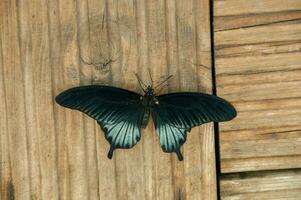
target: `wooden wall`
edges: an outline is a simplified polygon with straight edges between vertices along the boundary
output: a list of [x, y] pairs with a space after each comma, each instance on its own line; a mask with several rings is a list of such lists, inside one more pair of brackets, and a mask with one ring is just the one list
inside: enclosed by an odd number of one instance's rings
[[221, 170], [223, 174], [221, 178], [221, 199], [301, 199], [301, 107], [301, 0], [255, 0], [251, 1], [247, 0], [214, 0], [215, 65], [217, 84], [217, 93], [233, 102], [238, 111], [238, 117], [230, 123], [225, 123], [220, 126], [220, 136]]
[[[156, 199], [169, 200], [180, 199], [213, 200], [218, 198], [225, 199], [301, 199], [301, 99], [301, 0], [153, 0], [3, 0], [0, 5], [0, 199], [34, 199], [117, 199]], [[238, 110], [238, 117], [233, 121], [219, 124], [219, 132], [214, 133], [213, 124], [207, 124], [193, 129], [183, 147], [184, 161], [179, 163], [175, 155], [162, 153], [152, 121], [142, 133], [142, 140], [131, 150], [116, 150], [113, 160], [108, 160], [106, 156], [109, 146], [97, 124], [90, 118], [78, 112], [62, 108], [54, 102], [54, 97], [65, 89], [79, 85], [96, 84], [106, 84], [140, 92], [134, 73], [138, 73], [146, 82], [150, 82], [148, 69], [156, 83], [172, 73], [174, 77], [162, 93], [174, 91], [197, 91], [209, 93], [216, 89], [218, 95], [231, 101]], [[215, 136], [219, 133], [219, 148], [215, 148]], [[220, 163], [215, 163], [218, 154], [214, 149], [220, 149]], [[211, 40], [214, 44], [214, 55], [211, 54]], [[88, 62], [108, 63], [94, 66]], [[216, 174], [216, 166], [221, 168], [221, 174]], [[213, 40], [210, 31], [211, 25], [214, 29]], [[210, 16], [213, 12], [214, 20], [210, 22]], [[212, 77], [212, 63], [215, 73]]]
[[[0, 80], [1, 116], [0, 121], [1, 159], [1, 199], [122, 199], [217, 199], [213, 124], [208, 124], [192, 130], [183, 149], [185, 161], [180, 163], [175, 156], [162, 152], [152, 123], [143, 131], [140, 143], [130, 150], [117, 150], [112, 161], [107, 159], [106, 155], [109, 147], [99, 126], [90, 118], [78, 112], [65, 109], [54, 103], [54, 97], [65, 89], [79, 85], [96, 84], [107, 84], [140, 92], [134, 73], [137, 72], [145, 81], [149, 82], [148, 68], [157, 83], [168, 75], [173, 74], [175, 78], [170, 81], [164, 92], [173, 91], [200, 91], [211, 93], [212, 86], [209, 1], [173, 1], [89, 0], [4, 0], [0, 2]], [[95, 66], [86, 63], [91, 62], [106, 62], [112, 58], [111, 64]]]

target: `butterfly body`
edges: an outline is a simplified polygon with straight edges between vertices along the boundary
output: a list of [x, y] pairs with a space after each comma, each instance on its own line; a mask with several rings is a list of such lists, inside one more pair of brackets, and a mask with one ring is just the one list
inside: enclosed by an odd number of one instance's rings
[[185, 142], [187, 133], [194, 127], [212, 121], [218, 122], [231, 120], [236, 116], [236, 112], [233, 106], [225, 100], [216, 96], [202, 93], [192, 92], [184, 92], [156, 95], [152, 86], [143, 87], [144, 95], [123, 89], [110, 86], [98, 85], [91, 85], [89, 86], [82, 86], [69, 89], [63, 92], [56, 97], [56, 102], [62, 106], [83, 112], [96, 120], [101, 127], [107, 140], [111, 145], [107, 157], [112, 158], [114, 150], [120, 148], [125, 149], [130, 148], [137, 144], [141, 137], [141, 129], [146, 127], [150, 117], [152, 116], [157, 134], [164, 152], [175, 152], [180, 160], [184, 160], [180, 149], [181, 145]]
[[141, 125], [142, 128], [145, 128], [147, 126], [150, 116], [152, 107], [159, 104], [159, 102], [154, 93], [154, 89], [150, 86], [148, 86], [145, 91], [144, 95], [139, 98], [141, 100], [141, 104], [145, 107], [145, 109]]

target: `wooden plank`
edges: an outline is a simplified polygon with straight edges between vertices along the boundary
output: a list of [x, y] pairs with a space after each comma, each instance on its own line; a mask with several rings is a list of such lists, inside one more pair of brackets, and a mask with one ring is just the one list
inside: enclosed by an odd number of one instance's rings
[[216, 64], [217, 94], [232, 102], [238, 111], [238, 118], [228, 123], [221, 123], [220, 130], [221, 169], [223, 173], [273, 169], [298, 168], [301, 164], [298, 159], [301, 153], [301, 139], [300, 122], [301, 106], [300, 92], [301, 80], [299, 75], [301, 70], [300, 65], [301, 36], [297, 33], [301, 32], [300, 19], [300, 13], [301, 5], [300, 1], [290, 1], [285, 4], [267, 0], [247, 2], [243, 0], [239, 3], [232, 1], [223, 1], [215, 0], [215, 19], [215, 46]]
[[[191, 2], [179, 1], [181, 2], [169, 3], [167, 10], [175, 9], [176, 19], [170, 23], [174, 23], [177, 25], [168, 27], [168, 32], [171, 36], [171, 45], [175, 50], [171, 49], [168, 53], [171, 57], [168, 59], [169, 63], [169, 72], [175, 71], [172, 73], [178, 77], [172, 81], [168, 88], [172, 91], [177, 91], [181, 90], [190, 91], [202, 90], [207, 92], [211, 92], [211, 86], [202, 85], [203, 89], [199, 87], [200, 76], [206, 80], [211, 80], [210, 69], [204, 76], [198, 69], [196, 63], [201, 63], [210, 67], [210, 48], [209, 41], [204, 42], [204, 38], [209, 38], [209, 2], [207, 1], [195, 5]], [[213, 151], [214, 147], [214, 141], [212, 133], [212, 123], [200, 129], [193, 130], [188, 136], [187, 141], [183, 149], [185, 156], [184, 166], [177, 162], [177, 158], [172, 157], [174, 180], [174, 192], [177, 193], [176, 198], [193, 198], [198, 199], [202, 198], [207, 199], [216, 199], [215, 186], [214, 180], [215, 176], [214, 155]], [[199, 25], [204, 23], [196, 23], [199, 22], [207, 22], [203, 30], [208, 30], [202, 32]], [[206, 52], [203, 56], [208, 59], [201, 59], [199, 50]], [[201, 10], [208, 10], [203, 16], [197, 14]], [[209, 189], [200, 192], [199, 188], [205, 188]], [[201, 183], [197, 177], [203, 177]], [[196, 85], [189, 84], [196, 83]]]
[[[71, 44], [66, 41], [70, 41], [69, 33], [74, 33], [74, 31], [71, 31], [71, 26], [66, 27], [64, 23], [64, 17], [59, 16], [62, 10], [67, 10], [64, 16], [68, 16], [67, 11], [69, 9], [64, 9], [66, 5], [59, 4], [57, 1], [50, 1], [47, 5], [50, 11], [49, 15], [49, 29], [50, 49], [52, 64], [51, 68], [52, 70], [52, 81], [53, 95], [61, 91], [64, 87], [64, 74], [65, 70], [61, 67], [67, 58], [71, 58], [69, 53], [66, 57], [67, 52], [66, 49], [71, 48], [72, 44]], [[68, 155], [66, 142], [67, 138], [66, 134], [58, 134], [66, 131], [66, 112], [54, 104], [54, 112], [55, 130], [57, 139], [56, 141], [57, 161], [58, 185], [58, 194], [60, 198], [65, 199], [70, 198], [69, 175]], [[61, 55], [63, 51], [65, 55]]]
[[[301, 168], [301, 155], [293, 155], [291, 156], [285, 155], [283, 156], [275, 156], [259, 157], [249, 158], [227, 159], [223, 159], [221, 163], [221, 168], [225, 171], [229, 173], [233, 173], [239, 171], [258, 171], [258, 167], [262, 170], [277, 169], [286, 169], [291, 167], [292, 168]], [[287, 163], [291, 163], [289, 167]]]
[[301, 198], [301, 172], [299, 169], [297, 170], [268, 171], [258, 172], [250, 172], [246, 173], [230, 174], [222, 175], [221, 186], [221, 195], [223, 200], [234, 199], [271, 199], [280, 200], [289, 199], [296, 200]]
[[[2, 87], [1, 89], [4, 93], [6, 111], [6, 115], [4, 119], [6, 123], [6, 130], [1, 130], [1, 138], [6, 139], [7, 145], [1, 141], [1, 150], [5, 150], [3, 154], [3, 169], [0, 170], [9, 173], [4, 175], [1, 171], [1, 191], [1, 197], [5, 198], [30, 199], [31, 184], [28, 143], [27, 138], [28, 131], [27, 126], [24, 99], [25, 98], [23, 82], [24, 81], [21, 57], [25, 55], [21, 55], [20, 46], [21, 42], [19, 37], [20, 37], [19, 23], [17, 14], [18, 10], [15, 2], [6, 1], [2, 1], [0, 6], [1, 10], [1, 55], [2, 59], [1, 66], [3, 74], [2, 77]], [[7, 156], [6, 150], [9, 151]]]
[[[236, 15], [222, 16], [215, 16], [216, 22], [214, 25], [214, 28], [217, 32], [220, 31], [232, 29], [238, 29], [244, 27], [261, 26], [275, 23], [293, 21], [297, 20], [301, 18], [301, 12], [300, 10], [296, 10], [294, 11], [288, 11], [272, 12], [268, 12], [252, 14], [244, 13], [238, 17]], [[220, 4], [215, 7], [216, 10], [220, 10]]]
[[[80, 199], [88, 197], [88, 187], [86, 159], [85, 138], [85, 128], [83, 119], [83, 115], [71, 110], [66, 110], [65, 127], [65, 142], [61, 145], [65, 145], [67, 158], [68, 176], [67, 190], [69, 198], [74, 199]], [[61, 1], [59, 5], [60, 9], [60, 18], [62, 27], [69, 26], [69, 32], [65, 36], [67, 41], [63, 45], [63, 49], [66, 50], [62, 52], [63, 66], [68, 66], [67, 70], [64, 73], [64, 82], [63, 89], [76, 86], [86, 81], [85, 74], [81, 69], [81, 65], [79, 57], [81, 50], [82, 37], [81, 36], [83, 30], [85, 30], [81, 24], [80, 17], [84, 12], [81, 4], [77, 1]]]
[[301, 2], [298, 0], [289, 0], [285, 2], [282, 1], [284, 0], [255, 0], [251, 1], [245, 0], [240, 0], [239, 2], [236, 0], [226, 0], [228, 1], [220, 0], [215, 0], [215, 13], [214, 11], [215, 16], [220, 16], [239, 15], [247, 14], [268, 13], [286, 11], [294, 11], [299, 10], [300, 5], [301, 7]]
[[[22, 2], [17, 3], [18, 9], [20, 49], [22, 71], [24, 79], [23, 84], [25, 96], [22, 100], [24, 103], [28, 134], [27, 135], [28, 153], [31, 193], [31, 198], [48, 198], [52, 199], [57, 198], [58, 190], [56, 161], [56, 138], [54, 124], [52, 90], [51, 58], [48, 19], [48, 15], [46, 1], [33, 1], [28, 3]], [[38, 71], [35, 66], [40, 66]]]
[[[128, 13], [129, 16], [134, 23], [130, 28], [130, 35], [122, 38], [125, 27], [121, 30], [119, 30], [119, 25], [121, 21], [118, 22], [118, 26], [112, 27], [109, 32], [114, 42], [119, 43], [124, 39], [119, 48], [123, 50], [130, 48], [137, 49], [137, 51], [132, 51], [131, 55], [132, 60], [125, 66], [125, 62], [117, 63], [114, 67], [111, 72], [113, 84], [123, 88], [125, 87], [136, 92], [139, 87], [137, 81], [134, 77], [134, 72], [142, 75], [145, 70], [147, 58], [146, 27], [146, 1], [141, 1], [137, 2], [133, 1], [125, 1], [120, 4], [118, 2], [109, 5], [113, 6], [109, 10], [109, 19], [115, 20], [119, 20], [124, 17], [122, 12]], [[116, 154], [116, 163], [117, 174], [126, 173], [120, 176], [120, 180], [125, 183], [123, 184], [116, 183], [119, 185], [118, 192], [119, 192], [118, 199], [125, 197], [128, 199], [145, 199], [145, 183], [144, 168], [143, 145], [140, 141], [134, 148], [128, 151], [120, 150]], [[127, 75], [123, 74], [121, 70], [127, 71]], [[130, 77], [131, 76], [134, 78], [129, 80], [125, 77]], [[119, 31], [117, 36], [114, 38], [116, 31]], [[125, 165], [120, 165], [123, 161]], [[127, 59], [125, 56], [123, 62]], [[140, 38], [136, 36], [140, 34]], [[136, 38], [132, 40], [131, 38]]]
[[[1, 193], [0, 195], [0, 199], [4, 199], [11, 196], [12, 198], [12, 191], [13, 187], [11, 187], [12, 185], [12, 172], [9, 142], [8, 127], [8, 118], [7, 120], [8, 111], [6, 99], [5, 83], [4, 74], [4, 68], [3, 47], [2, 40], [4, 39], [3, 35], [1, 35], [0, 40], [0, 76], [0, 109], [2, 113], [2, 117], [0, 119], [0, 128], [1, 132], [0, 137], [0, 153], [1, 151], [0, 158], [0, 178], [1, 176], [0, 185], [1, 190], [0, 188]], [[0, 32], [2, 33], [4, 28], [4, 24], [2, 20], [0, 23]], [[4, 4], [0, 4], [0, 11], [4, 11]], [[3, 14], [0, 14], [0, 18], [4, 20]]]
[[[261, 26], [249, 27], [240, 29], [228, 30], [217, 32], [215, 40], [216, 44], [220, 48], [224, 48], [236, 46], [241, 46], [259, 44], [266, 43], [264, 44], [270, 43], [270, 47], [277, 47], [277, 43], [273, 45], [273, 42], [291, 42], [289, 41], [299, 42], [301, 37], [300, 34], [295, 34], [300, 31], [300, 19], [291, 22], [287, 22], [277, 23]], [[284, 52], [289, 52], [289, 49]], [[253, 50], [252, 48], [248, 50]]]
[[[104, 177], [109, 173], [103, 173], [102, 174], [103, 170], [98, 170], [102, 168], [107, 168], [109, 172], [109, 170], [114, 170], [114, 165], [109, 165], [99, 166], [99, 160], [98, 162], [99, 154], [96, 141], [100, 141], [97, 137], [97, 130], [94, 122], [84, 117], [83, 121], [84, 131], [84, 140], [85, 142], [84, 147], [86, 151], [85, 153], [86, 165], [86, 171], [87, 191], [89, 199], [102, 199], [105, 195], [106, 197], [114, 200], [115, 194], [110, 193], [106, 190], [100, 189], [100, 186], [102, 186], [100, 177], [103, 176]], [[98, 43], [95, 41], [99, 41], [100, 35], [104, 35], [99, 30], [99, 26], [94, 26], [99, 23], [94, 21], [96, 17], [101, 18], [104, 10], [104, 2], [96, 1], [90, 0], [92, 1], [86, 1], [76, 2], [79, 6], [78, 12], [78, 16], [81, 20], [77, 20], [77, 24], [79, 31], [79, 42], [80, 40], [79, 48], [80, 52], [80, 57], [87, 62], [91, 62], [95, 59], [91, 51], [95, 50]], [[92, 84], [96, 78], [94, 76], [96, 69], [90, 66], [85, 65], [83, 62], [80, 62], [80, 69], [83, 75], [80, 76], [80, 84]], [[105, 183], [110, 186], [115, 186], [114, 180], [109, 183]], [[101, 190], [102, 193], [98, 192]], [[103, 150], [104, 154], [106, 152]]]
[[[0, 2], [0, 97], [2, 114], [0, 118], [0, 177], [1, 199], [164, 199], [216, 199], [215, 155], [213, 125], [209, 124], [193, 129], [188, 136], [186, 144], [182, 148], [185, 160], [180, 163], [174, 154], [167, 154], [162, 152], [152, 121], [142, 133], [142, 139], [133, 149], [116, 151], [112, 160], [106, 158], [109, 146], [96, 122], [79, 112], [62, 108], [54, 102], [54, 97], [65, 89], [79, 85], [96, 84], [106, 84], [141, 92], [134, 74], [138, 73], [146, 83], [150, 83], [149, 70], [156, 84], [172, 73], [175, 77], [161, 93], [176, 91], [199, 91], [211, 93], [212, 89], [209, 8], [209, 1], [135, 1], [129, 0], [115, 1], [81, 0], [47, 1], [13, 1], [5, 0]], [[88, 62], [107, 62], [110, 58], [114, 61], [107, 65], [93, 66]]]
[[[142, 65], [144, 61], [146, 72], [145, 70], [141, 70], [142, 77], [150, 83], [150, 78], [147, 70], [148, 68], [151, 72], [153, 80], [156, 83], [160, 82], [163, 78], [169, 75], [167, 67], [169, 58], [167, 56], [168, 52], [174, 50], [169, 44], [168, 41], [173, 37], [168, 32], [168, 28], [173, 21], [169, 21], [168, 19], [175, 20], [173, 16], [175, 12], [171, 10], [173, 12], [165, 12], [170, 9], [171, 5], [162, 1], [146, 1], [147, 24], [145, 28], [149, 30], [146, 36], [147, 40], [147, 51], [148, 59], [140, 60]], [[147, 199], [152, 199], [156, 198], [163, 199], [174, 199], [176, 194], [174, 195], [172, 163], [169, 155], [162, 155], [162, 151], [159, 144], [160, 144], [154, 128], [152, 119], [149, 124], [149, 129], [145, 131], [143, 140], [144, 150], [144, 160], [148, 166], [145, 171], [145, 176], [147, 192], [149, 195]], [[167, 91], [167, 86], [162, 91]], [[153, 158], [153, 161], [147, 158]]]

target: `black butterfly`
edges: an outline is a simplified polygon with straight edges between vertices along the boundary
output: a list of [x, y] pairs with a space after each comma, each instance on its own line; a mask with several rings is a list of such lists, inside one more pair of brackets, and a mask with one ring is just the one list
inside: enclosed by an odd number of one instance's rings
[[85, 113], [96, 120], [104, 132], [106, 138], [111, 145], [108, 154], [108, 158], [112, 158], [114, 149], [121, 148], [125, 149], [133, 147], [141, 138], [140, 129], [146, 127], [150, 115], [152, 116], [157, 134], [164, 152], [176, 152], [179, 160], [184, 160], [180, 150], [181, 145], [185, 142], [187, 130], [189, 132], [191, 128], [211, 121], [218, 122], [230, 120], [236, 116], [236, 112], [233, 106], [225, 100], [216, 96], [202, 93], [185, 92], [165, 94], [157, 96], [154, 90], [160, 86], [172, 76], [169, 76], [165, 81], [160, 83], [157, 87], [147, 86], [143, 83], [137, 75], [140, 85], [144, 92], [144, 96], [134, 92], [123, 89], [110, 86], [98, 85], [81, 86], [69, 89], [63, 92], [56, 97], [56, 102], [60, 105], [69, 108], [81, 111]]

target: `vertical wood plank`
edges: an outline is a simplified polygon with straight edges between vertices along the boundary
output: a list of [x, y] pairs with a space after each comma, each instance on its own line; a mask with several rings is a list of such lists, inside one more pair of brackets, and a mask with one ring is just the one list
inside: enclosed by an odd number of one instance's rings
[[[80, 199], [88, 197], [87, 191], [86, 168], [84, 160], [85, 152], [84, 153], [83, 126], [82, 114], [74, 115], [75, 111], [66, 110], [65, 127], [64, 138], [63, 148], [65, 152], [64, 159], [68, 175], [64, 181], [66, 181], [63, 185], [65, 192], [65, 198]], [[62, 31], [62, 51], [61, 53], [63, 66], [66, 66], [64, 73], [64, 88], [74, 87], [80, 84], [81, 76], [79, 62], [79, 51], [78, 46], [80, 41], [78, 27], [78, 14], [79, 16], [78, 10], [80, 6], [77, 1], [59, 1], [60, 15], [60, 19]]]
[[[53, 88], [52, 92], [52, 96], [60, 91], [63, 86], [63, 71], [60, 66], [62, 66], [62, 60], [60, 56], [62, 51], [61, 38], [60, 13], [58, 1], [47, 1], [48, 13], [49, 33], [48, 37], [49, 37], [50, 52], [51, 58], [51, 64], [52, 88]], [[56, 142], [55, 140], [56, 154], [56, 158], [57, 166], [56, 164], [57, 171], [58, 197], [62, 199], [66, 198], [66, 177], [69, 173], [64, 173], [66, 164], [67, 164], [66, 159], [66, 150], [62, 144], [64, 142], [65, 134], [58, 134], [61, 132], [65, 132], [65, 128], [64, 124], [65, 118], [65, 112], [56, 108], [58, 108], [54, 103], [53, 111], [55, 130]]]
[[[23, 69], [21, 65], [22, 59], [24, 55], [21, 55], [20, 46], [20, 31], [19, 27], [17, 2], [13, 1], [7, 1], [0, 3], [2, 4], [1, 8], [3, 9], [2, 20], [3, 27], [1, 35], [3, 63], [4, 83], [4, 91], [6, 91], [6, 95], [7, 111], [7, 128], [8, 143], [11, 162], [11, 180], [7, 184], [7, 188], [10, 188], [11, 192], [7, 191], [7, 193], [13, 192], [9, 196], [20, 199], [30, 199], [30, 194], [31, 188], [30, 179], [28, 147], [27, 135], [28, 131], [26, 124], [24, 97], [24, 86]], [[11, 12], [5, 12], [5, 10], [9, 11]]]
[[[215, 171], [214, 162], [212, 125], [206, 125], [192, 130], [185, 145], [182, 149], [185, 155], [185, 162], [179, 162], [176, 156], [162, 152], [152, 120], [142, 134], [141, 141], [133, 149], [116, 151], [112, 160], [106, 158], [109, 146], [100, 128], [93, 120], [78, 112], [62, 108], [55, 103], [54, 97], [65, 89], [79, 85], [96, 84], [112, 85], [142, 93], [139, 87], [134, 72], [138, 74], [147, 84], [151, 83], [150, 74], [156, 84], [173, 73], [174, 77], [160, 93], [183, 91], [200, 91], [211, 92], [211, 85], [209, 11], [208, 1], [181, 1], [177, 2], [161, 0], [151, 1], [139, 1], [125, 0], [119, 1], [75, 0], [12, 1], [6, 0], [0, 3], [1, 12], [0, 63], [0, 101], [4, 116], [0, 118], [1, 136], [0, 172], [1, 182], [1, 198], [32, 199], [186, 199], [215, 199], [215, 179], [212, 175]], [[94, 66], [88, 63], [106, 62], [112, 58], [111, 64]], [[199, 62], [207, 68], [198, 67]]]
[[[107, 148], [109, 148], [104, 138], [100, 134], [100, 129], [97, 123], [85, 119], [85, 127], [87, 155], [88, 164], [87, 165], [89, 180], [89, 195], [90, 199], [115, 199], [117, 195], [111, 192], [116, 191], [115, 184], [116, 186], [115, 179], [110, 178], [111, 176], [115, 176], [115, 169], [114, 162], [107, 162], [102, 158], [105, 158], [107, 153]], [[87, 47], [85, 43], [89, 44], [89, 48], [82, 48], [81, 55], [86, 62], [102, 62], [104, 58], [106, 60], [108, 43], [106, 42], [108, 33], [106, 24], [104, 20], [106, 16], [106, 5], [104, 1], [89, 0], [87, 3], [87, 10], [88, 16], [87, 20], [82, 21], [88, 25], [88, 33], [83, 32], [82, 36], [83, 40], [82, 41], [83, 47]], [[82, 66], [83, 70], [89, 73], [90, 78], [89, 82], [92, 84], [99, 83], [108, 83], [110, 73], [102, 71], [92, 65], [85, 65], [82, 61]]]
[[[129, 76], [133, 76], [133, 71], [143, 75], [143, 70], [145, 69], [147, 56], [147, 43], [145, 39], [146, 35], [146, 31], [145, 26], [146, 28], [147, 13], [145, 12], [146, 8], [146, 1], [143, 0], [139, 1], [130, 1], [129, 3], [133, 5], [134, 10], [135, 14], [136, 30], [137, 44], [136, 42], [137, 54], [135, 55], [136, 61], [134, 65], [122, 66], [122, 68], [131, 71]], [[142, 149], [143, 147], [141, 142], [139, 142], [130, 153], [130, 155], [126, 158], [127, 170], [128, 199], [145, 199], [145, 191], [144, 172], [143, 168], [144, 168], [143, 154]], [[127, 80], [124, 76], [124, 84], [129, 86], [135, 84], [136, 85], [135, 89], [137, 89], [137, 79], [135, 82], [131, 82], [131, 80]], [[114, 73], [113, 76], [113, 80], [117, 80], [118, 75], [114, 77]], [[140, 132], [143, 134], [143, 131]]]
[[[52, 86], [53, 90], [52, 93], [53, 97], [60, 92], [65, 88], [65, 73], [69, 71], [63, 68], [65, 61], [65, 56], [64, 54], [69, 44], [65, 41], [68, 41], [70, 32], [70, 26], [66, 25], [64, 17], [68, 12], [62, 14], [66, 7], [61, 2], [57, 1], [47, 1], [48, 10], [49, 30], [50, 49], [51, 59], [51, 64]], [[53, 107], [55, 128], [56, 140], [56, 147], [57, 151], [56, 154], [58, 179], [58, 195], [60, 199], [70, 199], [70, 189], [69, 185], [70, 181], [69, 174], [70, 173], [69, 168], [67, 147], [66, 124], [65, 126], [66, 118], [66, 114], [65, 110], [60, 109], [58, 105], [54, 102], [54, 109]]]
[[[82, 114], [74, 115], [74, 111], [66, 111], [67, 115], [66, 124], [66, 132], [68, 141], [67, 150], [68, 159], [69, 163], [70, 177], [70, 193], [71, 199], [80, 199], [87, 198], [88, 194], [87, 168], [85, 158], [85, 148], [84, 123]], [[70, 16], [66, 15], [71, 18], [71, 22], [70, 26], [72, 26], [73, 30], [72, 34], [69, 39], [71, 40], [74, 46], [70, 51], [72, 55], [67, 61], [70, 66], [69, 70], [73, 70], [77, 75], [75, 79], [68, 74], [69, 76], [65, 78], [65, 82], [67, 87], [72, 87], [77, 86], [81, 84], [88, 84], [86, 83], [90, 76], [86, 74], [82, 69], [80, 61], [82, 38], [82, 31], [87, 31], [87, 23], [82, 23], [82, 18], [87, 16], [86, 13], [86, 1], [72, 1], [68, 2], [71, 7], [71, 11]], [[83, 20], [84, 22], [87, 20]], [[67, 84], [68, 82], [71, 84]]]
[[[22, 1], [18, 3], [18, 15], [21, 46], [20, 50], [24, 56], [21, 55], [24, 79], [25, 105], [28, 135], [28, 143], [29, 159], [34, 161], [29, 163], [31, 180], [31, 188], [32, 198], [48, 198], [52, 199], [57, 198], [58, 193], [57, 188], [56, 152], [54, 128], [53, 109], [51, 105], [53, 105], [52, 95], [51, 66], [51, 58], [49, 44], [49, 26], [46, 2], [37, 2], [33, 1], [24, 5]], [[37, 71], [35, 66], [40, 66]], [[26, 23], [20, 23], [25, 19]]]
[[[153, 84], [157, 84], [169, 75], [168, 73], [167, 56], [167, 46], [166, 41], [168, 37], [166, 27], [166, 8], [165, 1], [146, 1], [147, 24], [146, 26], [147, 34], [146, 38], [147, 42], [147, 54], [146, 63], [144, 67], [146, 69], [142, 75], [143, 79], [150, 83], [150, 76], [147, 71], [150, 72], [153, 80]], [[152, 119], [149, 124], [143, 135], [143, 142], [145, 166], [146, 166], [145, 173], [147, 199], [152, 199], [156, 198], [161, 199], [173, 199], [174, 197], [172, 185], [172, 180], [170, 156], [162, 154], [162, 152]], [[161, 93], [167, 92], [167, 87], [164, 87]]]
[[[1, 194], [0, 199], [4, 199], [11, 195], [11, 191], [10, 186], [12, 182], [11, 161], [9, 147], [8, 123], [7, 115], [8, 117], [7, 108], [6, 95], [4, 77], [4, 63], [3, 52], [4, 50], [2, 46], [2, 40], [4, 39], [2, 35], [1, 34], [0, 41], [0, 95], [0, 110], [2, 111], [2, 115], [0, 119], [0, 143], [1, 147], [0, 152], [1, 150], [0, 157], [0, 186]], [[4, 19], [3, 14], [4, 8], [4, 4], [0, 2], [0, 8], [1, 12], [0, 17], [2, 19]], [[0, 26], [0, 32], [3, 32], [4, 27], [4, 23], [1, 19]]]

